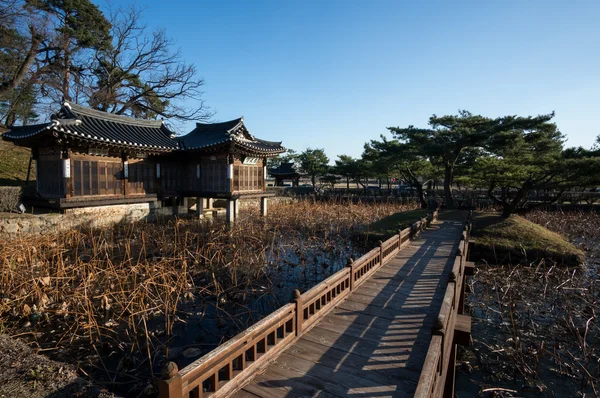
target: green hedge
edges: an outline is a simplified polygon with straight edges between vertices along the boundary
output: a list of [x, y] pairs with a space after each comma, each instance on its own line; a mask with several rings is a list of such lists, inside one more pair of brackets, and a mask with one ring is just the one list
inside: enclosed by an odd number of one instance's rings
[[22, 187], [0, 186], [0, 212], [9, 212], [17, 210], [17, 206], [21, 198], [22, 194]]

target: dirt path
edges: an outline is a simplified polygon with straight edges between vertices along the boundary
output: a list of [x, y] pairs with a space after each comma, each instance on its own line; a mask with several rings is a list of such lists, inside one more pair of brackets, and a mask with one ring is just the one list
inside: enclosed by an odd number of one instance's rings
[[13, 339], [3, 333], [0, 337], [0, 398], [25, 397], [29, 398], [46, 397], [99, 397], [106, 398], [115, 396], [101, 388], [90, 384], [85, 380], [77, 375], [74, 366], [67, 364], [53, 361], [42, 355], [37, 354], [25, 344], [17, 339]]

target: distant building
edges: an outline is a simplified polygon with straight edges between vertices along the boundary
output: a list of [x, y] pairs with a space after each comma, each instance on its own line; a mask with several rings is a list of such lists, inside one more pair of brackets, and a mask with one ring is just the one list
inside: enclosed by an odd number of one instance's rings
[[275, 180], [275, 186], [284, 186], [284, 180], [291, 180], [293, 187], [299, 187], [299, 181], [302, 175], [299, 171], [297, 166], [292, 162], [287, 162], [285, 163], [281, 163], [278, 167], [270, 169], [269, 173]]
[[237, 210], [236, 206], [238, 198], [249, 197], [263, 198], [265, 213], [267, 196], [265, 183], [267, 159], [285, 151], [280, 142], [263, 141], [252, 136], [245, 126], [242, 118], [222, 123], [198, 123], [193, 131], [182, 137], [177, 137], [160, 121], [135, 119], [93, 110], [66, 101], [48, 123], [11, 128], [2, 135], [3, 139], [31, 149], [33, 158], [36, 162], [37, 181], [35, 203], [60, 209], [103, 205], [160, 201], [180, 201], [184, 198], [196, 198], [200, 207], [202, 198], [226, 198], [229, 220], [233, 219]]

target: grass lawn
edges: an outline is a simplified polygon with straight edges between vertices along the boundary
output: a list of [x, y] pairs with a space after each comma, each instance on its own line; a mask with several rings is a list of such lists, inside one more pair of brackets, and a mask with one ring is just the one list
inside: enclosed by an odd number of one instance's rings
[[396, 213], [381, 219], [369, 225], [362, 231], [361, 236], [364, 239], [375, 242], [379, 240], [384, 241], [396, 234], [401, 230], [408, 227], [413, 223], [426, 216], [427, 212], [427, 209], [418, 209], [414, 210]]
[[[23, 185], [26, 179], [30, 155], [30, 149], [17, 146], [11, 143], [0, 139], [0, 186], [19, 186]], [[30, 180], [35, 180], [35, 169], [33, 166]], [[4, 132], [3, 131], [2, 127], [0, 127], [0, 133]]]
[[495, 263], [499, 264], [510, 263], [536, 262], [542, 259], [549, 259], [563, 265], [578, 265], [584, 262], [584, 253], [573, 245], [564, 237], [543, 227], [514, 214], [506, 220], [496, 213], [476, 213], [473, 223], [472, 236], [476, 242], [471, 253], [471, 260], [477, 260], [484, 259], [490, 263]]

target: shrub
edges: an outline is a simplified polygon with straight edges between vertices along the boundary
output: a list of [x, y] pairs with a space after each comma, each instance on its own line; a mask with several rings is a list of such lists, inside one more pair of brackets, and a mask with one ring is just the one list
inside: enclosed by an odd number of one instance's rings
[[22, 191], [21, 187], [0, 186], [0, 212], [6, 212], [15, 211], [20, 200], [21, 199]]

